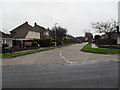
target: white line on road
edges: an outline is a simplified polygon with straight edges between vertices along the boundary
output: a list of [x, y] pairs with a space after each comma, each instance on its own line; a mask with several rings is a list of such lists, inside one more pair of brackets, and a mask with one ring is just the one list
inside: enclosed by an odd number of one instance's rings
[[60, 50], [60, 55], [62, 58], [64, 60], [70, 64], [73, 62], [68, 61], [62, 54], [62, 50]]

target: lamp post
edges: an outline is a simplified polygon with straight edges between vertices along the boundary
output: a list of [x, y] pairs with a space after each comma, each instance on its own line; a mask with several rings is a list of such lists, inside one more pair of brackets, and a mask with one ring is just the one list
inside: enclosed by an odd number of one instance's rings
[[56, 23], [54, 24], [55, 28], [55, 48], [57, 46], [56, 39], [56, 27], [57, 29], [56, 25], [59, 23]]

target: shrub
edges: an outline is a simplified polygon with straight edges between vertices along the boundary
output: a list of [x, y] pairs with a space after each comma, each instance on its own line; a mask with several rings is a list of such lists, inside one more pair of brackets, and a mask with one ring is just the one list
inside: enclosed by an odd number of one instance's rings
[[50, 45], [51, 40], [49, 39], [36, 39], [38, 40], [34, 40], [39, 44], [40, 44], [41, 47], [49, 47]]

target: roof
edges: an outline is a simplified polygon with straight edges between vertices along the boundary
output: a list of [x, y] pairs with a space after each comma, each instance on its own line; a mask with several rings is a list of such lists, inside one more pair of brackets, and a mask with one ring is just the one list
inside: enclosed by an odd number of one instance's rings
[[10, 32], [12, 36], [12, 37], [17, 38], [25, 38], [29, 31], [40, 32], [45, 32], [47, 30], [45, 28], [40, 26], [35, 23], [35, 26], [33, 28], [32, 26], [27, 23], [29, 22], [26, 22], [24, 23], [11, 31]]
[[46, 32], [48, 30], [44, 28], [45, 27], [40, 26], [35, 23], [35, 26], [33, 27], [34, 31], [39, 32]]
[[1, 31], [0, 32], [0, 37], [3, 38], [13, 38], [8, 34], [6, 34]]

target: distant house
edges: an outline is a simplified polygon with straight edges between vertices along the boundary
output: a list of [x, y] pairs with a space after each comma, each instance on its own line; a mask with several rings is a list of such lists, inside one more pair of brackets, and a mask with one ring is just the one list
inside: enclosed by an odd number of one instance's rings
[[85, 35], [85, 41], [88, 41], [90, 43], [91, 42], [93, 38], [93, 34], [89, 32], [86, 32]]
[[1, 31], [0, 32], [0, 46], [1, 48], [3, 43], [10, 45], [8, 46], [12, 46], [12, 42], [13, 38], [8, 34], [6, 34]]
[[35, 23], [34, 26], [33, 28], [32, 26], [27, 23], [29, 22], [26, 22], [24, 23], [11, 31], [10, 32], [12, 37], [18, 39], [26, 40], [35, 39], [42, 39], [49, 38], [49, 34], [48, 30], [43, 27], [42, 27], [36, 24], [38, 23]]
[[120, 44], [120, 32], [116, 32], [111, 35], [112, 39], [116, 39], [117, 40], [117, 44]]
[[84, 42], [85, 41], [85, 37], [79, 36], [81, 37], [75, 37], [79, 40], [78, 41]]
[[[116, 40], [117, 44], [120, 44], [120, 32], [112, 32], [110, 36], [112, 40]], [[108, 35], [107, 34], [103, 34], [103, 36], [102, 34], [100, 38], [103, 39], [109, 39]]]

